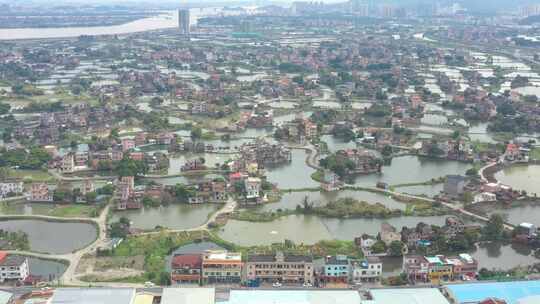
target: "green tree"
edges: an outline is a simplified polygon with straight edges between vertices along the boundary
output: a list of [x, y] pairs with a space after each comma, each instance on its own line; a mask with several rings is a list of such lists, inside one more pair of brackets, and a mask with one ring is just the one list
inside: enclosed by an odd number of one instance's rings
[[374, 253], [383, 253], [387, 251], [387, 247], [385, 243], [383, 241], [379, 240], [371, 247], [371, 251]]
[[398, 257], [403, 255], [403, 249], [404, 247], [402, 242], [400, 241], [392, 241], [394, 242], [390, 243], [388, 250], [389, 255], [394, 257]]
[[200, 139], [202, 136], [202, 129], [199, 127], [193, 127], [191, 131], [191, 138], [195, 140]]
[[484, 240], [500, 240], [503, 238], [504, 234], [504, 220], [501, 214], [492, 214], [489, 219], [487, 223], [484, 227], [482, 231], [482, 236]]

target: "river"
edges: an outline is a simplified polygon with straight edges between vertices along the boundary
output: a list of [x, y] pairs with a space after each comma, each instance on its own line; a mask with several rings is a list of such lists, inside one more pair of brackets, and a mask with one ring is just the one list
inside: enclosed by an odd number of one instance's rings
[[0, 221], [0, 229], [11, 231], [22, 231], [27, 233], [30, 246], [30, 250], [43, 253], [64, 254], [70, 253], [75, 250], [83, 248], [93, 242], [97, 237], [97, 230], [95, 226], [89, 223], [67, 222], [55, 222], [33, 219], [18, 219], [14, 220], [8, 220]]
[[[155, 16], [141, 19], [119, 25], [109, 26], [81, 27], [38, 28], [18, 28], [0, 29], [0, 40], [42, 39], [63, 38], [72, 38], [84, 35], [91, 35], [95, 36], [102, 35], [118, 35], [148, 31], [172, 28], [178, 27], [178, 17], [175, 11], [167, 11]], [[207, 16], [215, 15], [221, 12], [222, 8], [212, 7], [214, 8], [194, 9], [190, 9], [190, 22], [195, 25], [198, 19]]]

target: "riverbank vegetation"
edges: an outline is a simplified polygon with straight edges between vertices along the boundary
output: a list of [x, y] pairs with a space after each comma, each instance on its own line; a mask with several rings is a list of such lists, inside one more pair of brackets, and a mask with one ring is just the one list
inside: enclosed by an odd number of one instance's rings
[[0, 228], [0, 249], [5, 250], [20, 250], [25, 251], [30, 249], [29, 241], [27, 234], [21, 231], [14, 232], [6, 231]]
[[360, 201], [350, 198], [345, 198], [330, 202], [324, 206], [314, 207], [313, 203], [309, 202], [306, 197], [301, 204], [297, 206], [296, 211], [305, 214], [313, 214], [325, 217], [348, 218], [358, 218], [362, 217], [371, 218], [386, 218], [401, 215], [401, 211], [396, 209], [392, 210], [380, 203], [371, 204], [364, 201]]

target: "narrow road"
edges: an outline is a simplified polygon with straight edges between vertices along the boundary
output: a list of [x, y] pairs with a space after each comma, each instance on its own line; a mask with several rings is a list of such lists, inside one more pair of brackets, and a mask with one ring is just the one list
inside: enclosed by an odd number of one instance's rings
[[[488, 222], [489, 218], [469, 211], [460, 206], [450, 203], [439, 201], [432, 199], [424, 197], [412, 195], [407, 194], [403, 193], [380, 189], [378, 188], [365, 188], [367, 189], [391, 195], [399, 196], [411, 199], [415, 199], [424, 201], [432, 203], [439, 203], [447, 208], [460, 213], [464, 215], [472, 217], [483, 222]], [[513, 226], [505, 223], [504, 228], [510, 231], [514, 230]]]

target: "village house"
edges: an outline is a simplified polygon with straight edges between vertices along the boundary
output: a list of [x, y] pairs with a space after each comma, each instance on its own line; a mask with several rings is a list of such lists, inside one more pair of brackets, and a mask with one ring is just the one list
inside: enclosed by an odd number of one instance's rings
[[463, 279], [463, 277], [475, 277], [478, 270], [478, 262], [469, 255], [467, 254], [461, 254], [456, 257], [447, 258], [447, 257], [441, 255], [428, 257], [424, 256], [412, 255], [404, 256], [403, 263], [403, 271], [407, 276], [409, 280], [416, 281], [436, 283], [456, 279]]
[[195, 159], [187, 160], [185, 164], [183, 166], [182, 164], [181, 171], [183, 172], [188, 171], [192, 171], [205, 170], [206, 168], [205, 164], [204, 159], [201, 159], [197, 158]]
[[249, 199], [256, 199], [260, 197], [261, 183], [261, 178], [249, 177], [245, 180], [245, 186], [246, 198]]
[[353, 260], [351, 263], [351, 281], [355, 283], [362, 282], [372, 282], [379, 281], [382, 276], [382, 267], [383, 265], [381, 261], [378, 257], [368, 257], [362, 260]]
[[286, 163], [290, 163], [292, 160], [292, 155], [290, 150], [281, 144], [270, 144], [263, 140], [259, 139], [252, 143], [244, 144], [240, 147], [240, 158], [245, 162], [257, 162], [260, 168], [266, 165], [274, 165]]
[[0, 182], [0, 198], [4, 198], [12, 196], [14, 196], [22, 194], [24, 190], [23, 186], [23, 182], [18, 180], [5, 180]]
[[186, 284], [200, 284], [202, 277], [201, 272], [203, 259], [201, 254], [181, 254], [180, 255], [176, 255], [172, 258], [171, 267], [171, 285]]
[[323, 272], [319, 279], [327, 283], [348, 283], [351, 276], [351, 265], [350, 261], [347, 256], [341, 255], [337, 255], [335, 256], [327, 256], [325, 259], [325, 264], [323, 267]]
[[202, 269], [202, 280], [205, 284], [224, 283], [239, 283], [242, 279], [242, 272], [244, 264], [242, 261], [241, 253], [222, 251], [207, 251], [203, 254]]
[[387, 223], [382, 223], [381, 226], [380, 237], [381, 241], [383, 241], [388, 247], [392, 242], [397, 241], [401, 241], [401, 234], [397, 232], [396, 228], [391, 225]]
[[323, 190], [328, 192], [337, 191], [343, 186], [343, 184], [340, 180], [338, 175], [329, 170], [324, 170], [323, 175], [323, 177], [321, 183], [321, 187]]
[[28, 258], [24, 256], [18, 255], [11, 255], [6, 252], [2, 251], [0, 254], [0, 282], [4, 282], [7, 280], [11, 280], [24, 281], [30, 274]]
[[29, 198], [28, 196], [29, 201], [36, 202], [52, 202], [53, 200], [53, 187], [45, 183], [32, 183], [30, 189]]
[[458, 175], [447, 175], [446, 178], [443, 189], [443, 192], [448, 196], [452, 198], [457, 198], [461, 196], [464, 192], [464, 188], [466, 183], [466, 178], [462, 176]]
[[311, 256], [285, 254], [282, 252], [278, 252], [274, 255], [248, 255], [245, 267], [246, 280], [250, 281], [254, 281], [258, 280], [263, 282], [300, 283], [314, 283], [314, 269], [313, 260]]
[[341, 150], [336, 153], [336, 157], [339, 159], [345, 159], [350, 161], [354, 164], [354, 168], [348, 171], [351, 174], [367, 174], [371, 173], [380, 172], [382, 167], [382, 163], [375, 153], [367, 150], [351, 149]]

